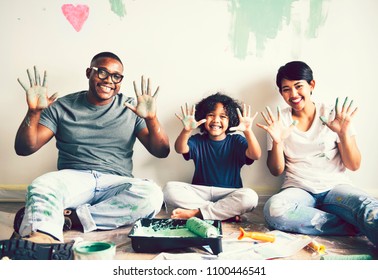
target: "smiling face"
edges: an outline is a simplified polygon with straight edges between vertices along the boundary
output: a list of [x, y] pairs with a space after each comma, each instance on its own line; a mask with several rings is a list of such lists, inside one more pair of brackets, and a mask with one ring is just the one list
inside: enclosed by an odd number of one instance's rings
[[122, 75], [123, 71], [123, 67], [121, 63], [117, 60], [113, 58], [107, 57], [101, 57], [91, 63], [91, 67], [95, 67], [98, 69], [103, 69], [110, 73], [108, 77], [104, 79], [100, 79], [98, 75], [98, 70], [91, 68], [87, 68], [86, 73], [87, 77], [89, 80], [89, 90], [87, 96], [88, 101], [93, 104], [99, 106], [105, 105], [111, 102], [114, 96], [119, 92], [122, 83], [114, 83], [112, 79], [111, 74], [118, 74]]
[[204, 124], [205, 129], [208, 133], [210, 139], [215, 140], [223, 140], [226, 136], [226, 132], [228, 128], [229, 124], [229, 118], [225, 109], [222, 103], [217, 103], [214, 110], [206, 114], [206, 121]]
[[283, 79], [281, 83], [280, 91], [282, 96], [285, 101], [294, 111], [298, 112], [304, 109], [307, 104], [312, 104], [311, 98], [311, 94], [313, 90], [315, 85], [315, 81], [313, 80], [309, 83], [305, 80], [291, 80]]

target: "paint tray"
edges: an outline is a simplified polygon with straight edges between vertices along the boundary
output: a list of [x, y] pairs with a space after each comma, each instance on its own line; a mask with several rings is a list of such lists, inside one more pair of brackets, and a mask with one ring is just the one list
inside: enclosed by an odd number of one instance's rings
[[205, 220], [217, 228], [220, 236], [216, 237], [209, 237], [203, 238], [189, 231], [186, 227], [186, 219], [151, 219], [143, 218], [137, 221], [136, 221], [128, 236], [131, 238], [132, 247], [135, 252], [152, 253], [163, 252], [178, 249], [193, 247], [209, 246], [213, 254], [217, 255], [222, 252], [222, 243], [221, 236], [222, 234], [221, 221], [217, 220]]

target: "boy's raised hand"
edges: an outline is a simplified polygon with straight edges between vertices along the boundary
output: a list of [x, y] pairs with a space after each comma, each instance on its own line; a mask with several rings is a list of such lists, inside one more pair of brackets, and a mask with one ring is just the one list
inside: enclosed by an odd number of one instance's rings
[[335, 109], [335, 116], [333, 120], [332, 119], [328, 119], [324, 116], [320, 116], [321, 121], [326, 125], [333, 131], [339, 135], [346, 135], [348, 131], [351, 122], [354, 116], [358, 109], [357, 106], [353, 111], [352, 108], [353, 100], [351, 100], [348, 105], [347, 103], [348, 101], [348, 97], [346, 97], [342, 106], [341, 111], [338, 105], [339, 100], [337, 97], [336, 101], [334, 111]]
[[47, 73], [45, 70], [42, 85], [41, 82], [41, 77], [35, 65], [34, 68], [34, 78], [27, 68], [27, 72], [30, 84], [30, 87], [27, 87], [19, 78], [17, 79], [20, 84], [24, 89], [26, 93], [27, 103], [30, 110], [42, 110], [46, 108], [57, 99], [57, 93], [55, 93], [50, 97], [48, 97], [47, 92]]
[[184, 127], [184, 130], [189, 131], [196, 129], [198, 127], [202, 124], [206, 122], [206, 119], [203, 119], [197, 122], [195, 119], [195, 107], [193, 104], [192, 109], [190, 112], [187, 102], [184, 109], [181, 105], [182, 116], [175, 114], [177, 118], [181, 121]]
[[243, 104], [243, 113], [241, 113], [239, 108], [236, 108], [239, 119], [239, 125], [235, 127], [231, 127], [230, 130], [231, 131], [239, 131], [243, 132], [248, 130], [252, 130], [252, 126], [253, 122], [256, 117], [258, 113], [257, 111], [253, 117], [251, 117], [251, 107], [252, 106], [248, 105], [248, 109], [246, 104]]
[[283, 126], [281, 119], [281, 111], [279, 107], [277, 107], [277, 119], [274, 118], [273, 113], [272, 113], [270, 108], [267, 106], [266, 108], [268, 115], [265, 115], [263, 111], [261, 113], [267, 125], [257, 124], [257, 126], [263, 129], [269, 133], [275, 143], [279, 143], [286, 139], [290, 134], [294, 127], [297, 125], [298, 121], [296, 120], [288, 127]]
[[148, 77], [147, 81], [147, 85], [145, 87], [145, 80], [143, 76], [141, 78], [141, 92], [140, 94], [138, 90], [135, 81], [133, 83], [137, 101], [137, 105], [135, 106], [129, 103], [125, 102], [123, 106], [127, 107], [140, 117], [146, 119], [152, 119], [156, 117], [156, 104], [157, 94], [159, 90], [158, 86], [153, 96], [151, 93], [150, 79]]

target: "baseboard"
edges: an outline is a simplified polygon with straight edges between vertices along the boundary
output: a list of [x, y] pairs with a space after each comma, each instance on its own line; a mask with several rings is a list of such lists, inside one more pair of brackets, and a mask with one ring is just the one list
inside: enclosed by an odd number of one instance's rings
[[259, 195], [258, 206], [263, 206], [266, 202], [271, 196], [272, 195]]
[[24, 202], [26, 193], [27, 185], [25, 184], [18, 184], [16, 185], [0, 185], [0, 202]]

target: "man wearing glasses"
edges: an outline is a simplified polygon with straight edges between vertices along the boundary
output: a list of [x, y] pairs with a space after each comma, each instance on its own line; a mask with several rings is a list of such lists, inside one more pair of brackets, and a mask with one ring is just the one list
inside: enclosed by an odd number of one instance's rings
[[153, 217], [160, 211], [163, 201], [162, 189], [151, 180], [134, 178], [132, 173], [133, 163], [133, 146], [137, 138], [152, 155], [159, 158], [166, 158], [170, 151], [168, 138], [156, 116], [156, 98], [159, 87], [152, 95], [149, 80], [141, 79], [141, 90], [134, 84], [136, 98], [128, 97], [119, 92], [123, 76], [123, 65], [119, 57], [109, 52], [103, 52], [94, 56], [90, 65], [86, 70], [86, 75], [89, 81], [89, 89], [64, 96], [58, 100], [54, 94], [48, 98], [45, 73], [42, 84], [38, 71], [34, 67], [34, 76], [28, 71], [30, 86], [26, 86], [19, 80], [26, 92], [28, 107], [28, 111], [17, 133], [15, 141], [15, 149], [18, 155], [30, 155], [37, 151], [55, 136], [58, 150], [58, 170], [40, 176], [29, 185], [26, 198], [26, 206], [17, 213], [14, 224], [15, 230], [23, 239], [0, 240], [0, 255], [15, 259], [72, 259], [72, 244], [63, 244], [63, 229], [77, 229], [87, 232], [98, 230], [109, 230], [134, 223], [138, 218]]

